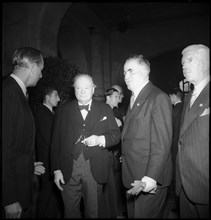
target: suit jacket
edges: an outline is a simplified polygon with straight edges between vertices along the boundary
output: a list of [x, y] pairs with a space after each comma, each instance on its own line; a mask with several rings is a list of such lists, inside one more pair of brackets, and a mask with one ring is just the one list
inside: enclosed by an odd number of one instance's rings
[[131, 188], [131, 183], [135, 180], [141, 180], [145, 176], [150, 177], [157, 181], [158, 187], [163, 187], [169, 185], [171, 181], [172, 175], [171, 145], [172, 137], [172, 106], [169, 98], [166, 94], [149, 82], [141, 91], [137, 97], [131, 110], [128, 109], [122, 133], [122, 173], [123, 183], [126, 188]]
[[209, 82], [201, 92], [195, 101], [190, 109], [189, 108], [190, 103], [191, 93], [187, 94], [184, 104], [184, 109], [182, 114], [181, 123], [180, 134], [178, 144], [177, 166], [176, 189], [176, 193], [178, 196], [182, 185], [189, 199], [194, 203], [207, 204], [209, 200], [209, 110]]
[[32, 201], [32, 194], [33, 174], [34, 170], [33, 157], [33, 152], [35, 137], [35, 129], [33, 116], [26, 98], [21, 89], [17, 83], [12, 77], [8, 77], [3, 83], [2, 96], [2, 184], [2, 193], [3, 195], [2, 200], [3, 206], [5, 206], [17, 202], [21, 204], [22, 208], [27, 208]]
[[[96, 181], [100, 183], [104, 183], [107, 182], [109, 172], [111, 164], [112, 156], [111, 152], [106, 149], [118, 143], [120, 139], [120, 131], [117, 125], [111, 107], [104, 103], [92, 99], [91, 109], [88, 114], [90, 114], [90, 126], [89, 135], [104, 135], [106, 142], [106, 147], [93, 146], [94, 155], [90, 158], [90, 165], [92, 173]], [[75, 99], [74, 101], [62, 105], [58, 107], [55, 119], [53, 135], [52, 139], [51, 158], [52, 172], [56, 170], [61, 170], [64, 178], [65, 182], [69, 181], [72, 172], [73, 162], [74, 143], [78, 140], [74, 140], [74, 126], [77, 122], [75, 116], [77, 111], [81, 111], [78, 108], [78, 103]]]
[[46, 106], [42, 104], [34, 114], [36, 129], [36, 151], [37, 161], [40, 161], [44, 163], [45, 170], [45, 174], [44, 174], [40, 177], [47, 178], [48, 178], [50, 174], [50, 169], [49, 171], [50, 163], [50, 146], [52, 131], [54, 116], [54, 115]]

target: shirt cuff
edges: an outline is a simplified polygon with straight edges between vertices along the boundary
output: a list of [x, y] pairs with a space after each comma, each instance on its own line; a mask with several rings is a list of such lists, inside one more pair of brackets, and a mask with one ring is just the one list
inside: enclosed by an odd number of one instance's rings
[[105, 147], [105, 137], [106, 136], [103, 135], [99, 136], [99, 146]]
[[141, 181], [148, 183], [150, 183], [154, 185], [158, 184], [157, 183], [157, 181], [147, 176], [144, 176]]

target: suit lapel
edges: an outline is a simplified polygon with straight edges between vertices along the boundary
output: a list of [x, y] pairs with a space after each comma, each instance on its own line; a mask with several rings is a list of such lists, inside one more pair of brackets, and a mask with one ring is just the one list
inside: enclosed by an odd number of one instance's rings
[[145, 85], [145, 86], [140, 92], [137, 97], [133, 105], [132, 109], [131, 110], [129, 105], [128, 109], [124, 125], [123, 127], [122, 136], [123, 137], [125, 133], [128, 128], [129, 123], [131, 119], [134, 115], [138, 115], [135, 113], [139, 112], [143, 105], [143, 104], [148, 96], [150, 92], [152, 87], [152, 83], [150, 82]]
[[[209, 83], [208, 83], [199, 95], [195, 101], [190, 109], [189, 108], [190, 103], [190, 97], [191, 95], [188, 97], [185, 108], [185, 113], [183, 117], [183, 123], [181, 129], [180, 136], [185, 132], [190, 125], [195, 119], [196, 118], [200, 115], [201, 115], [204, 110], [204, 109], [208, 107], [208, 99], [207, 99], [209, 91]], [[188, 108], [189, 110], [188, 112]]]
[[96, 123], [97, 120], [99, 120], [99, 116], [101, 113], [97, 107], [97, 104], [94, 99], [93, 101], [92, 99], [92, 103], [90, 111], [88, 113], [86, 120], [88, 120], [89, 118], [90, 122], [90, 128], [94, 127]]

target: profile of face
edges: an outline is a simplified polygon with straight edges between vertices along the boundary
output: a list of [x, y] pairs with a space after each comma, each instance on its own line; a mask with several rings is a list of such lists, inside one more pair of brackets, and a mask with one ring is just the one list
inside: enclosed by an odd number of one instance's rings
[[84, 105], [88, 103], [91, 100], [94, 93], [95, 87], [93, 82], [91, 78], [92, 77], [85, 76], [87, 75], [83, 75], [76, 79], [76, 80], [74, 84], [75, 95], [77, 99], [79, 102], [80, 103]]
[[59, 104], [58, 103], [60, 100], [58, 93], [58, 91], [57, 90], [53, 90], [50, 94], [47, 95], [47, 99], [49, 104], [53, 107], [55, 107]]
[[197, 47], [191, 46], [184, 50], [181, 63], [182, 63], [183, 74], [184, 76], [189, 82], [194, 84], [195, 85], [201, 81], [206, 77], [207, 77], [208, 73], [207, 69], [209, 68], [209, 56], [207, 52], [203, 49], [197, 49]]
[[133, 91], [140, 87], [140, 85], [146, 77], [147, 73], [146, 71], [146, 67], [138, 62], [136, 59], [130, 59], [126, 61], [124, 65], [124, 79], [128, 89], [132, 91]]

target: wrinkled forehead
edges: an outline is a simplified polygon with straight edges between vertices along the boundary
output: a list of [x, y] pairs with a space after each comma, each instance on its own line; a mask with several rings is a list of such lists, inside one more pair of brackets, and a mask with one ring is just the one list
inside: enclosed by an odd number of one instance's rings
[[82, 76], [78, 78], [77, 78], [75, 82], [75, 85], [78, 86], [88, 86], [93, 87], [94, 86], [93, 82], [91, 78], [87, 76]]
[[124, 67], [127, 67], [134, 66], [138, 65], [138, 61], [135, 59], [132, 58], [125, 61], [127, 62], [124, 63]]

